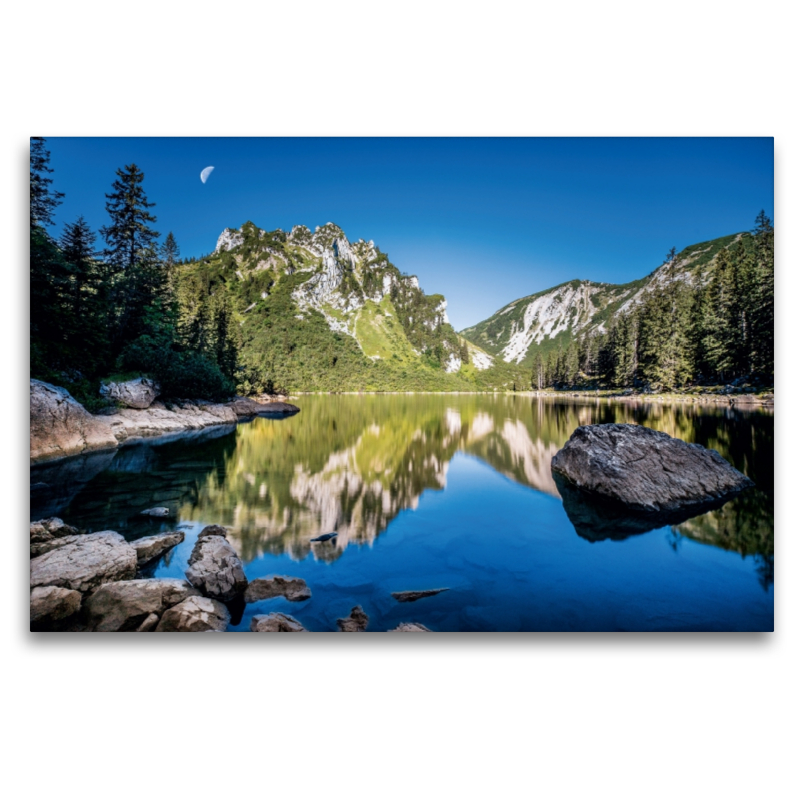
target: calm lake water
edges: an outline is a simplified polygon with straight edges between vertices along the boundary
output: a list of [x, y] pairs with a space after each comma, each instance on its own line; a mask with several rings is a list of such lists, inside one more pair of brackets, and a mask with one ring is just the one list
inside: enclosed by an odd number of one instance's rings
[[[404, 621], [417, 621], [436, 631], [773, 630], [773, 416], [771, 410], [579, 400], [558, 402], [522, 396], [389, 395], [300, 397], [301, 413], [285, 420], [263, 419], [165, 443], [139, 445], [31, 469], [31, 520], [53, 515], [87, 530], [115, 530], [132, 539], [181, 526], [187, 540], [147, 570], [152, 577], [183, 577], [198, 532], [209, 523], [226, 525], [250, 580], [277, 573], [305, 578], [313, 594], [308, 602], [290, 603], [281, 597], [234, 609], [231, 630], [248, 630], [252, 615], [280, 611], [298, 618], [310, 631], [332, 631], [354, 605], [361, 605], [370, 617], [369, 631], [385, 631]], [[720, 509], [672, 526], [635, 534], [577, 531], [566, 513], [550, 470], [550, 460], [579, 424], [633, 421], [716, 450], [757, 484]], [[450, 591], [410, 603], [396, 603], [390, 592], [443, 587]], [[135, 515], [153, 505], [167, 505], [177, 512], [178, 522], [152, 522]], [[311, 537], [338, 530], [334, 543], [310, 544]]]

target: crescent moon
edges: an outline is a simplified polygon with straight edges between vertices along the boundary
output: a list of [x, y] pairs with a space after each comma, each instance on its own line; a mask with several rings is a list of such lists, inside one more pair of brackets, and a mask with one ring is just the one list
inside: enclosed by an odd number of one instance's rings
[[212, 171], [214, 170], [214, 166], [210, 166], [203, 169], [200, 175], [201, 182], [205, 184]]

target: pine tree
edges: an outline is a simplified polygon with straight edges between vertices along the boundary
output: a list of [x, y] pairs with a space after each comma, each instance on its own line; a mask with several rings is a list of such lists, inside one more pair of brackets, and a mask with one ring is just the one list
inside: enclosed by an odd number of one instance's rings
[[148, 225], [156, 222], [156, 217], [147, 211], [156, 204], [148, 202], [142, 186], [144, 174], [134, 163], [116, 171], [117, 179], [113, 184], [113, 192], [106, 195], [106, 210], [111, 218], [111, 224], [100, 230], [107, 243], [106, 256], [109, 262], [121, 270], [134, 268], [140, 251], [155, 245], [159, 234]]
[[168, 268], [170, 269], [179, 263], [178, 258], [180, 254], [179, 248], [172, 232], [169, 232], [162, 247], [161, 255]]
[[45, 139], [41, 137], [31, 137], [30, 152], [30, 227], [53, 225], [53, 214], [64, 195], [60, 192], [55, 192], [51, 190], [52, 179], [46, 176], [54, 171], [49, 165], [51, 155], [45, 146]]
[[772, 222], [762, 209], [756, 220], [756, 225], [753, 233], [755, 249], [754, 282], [756, 286], [754, 293], [757, 304], [753, 322], [753, 364], [755, 371], [767, 378], [774, 376], [774, 230]]

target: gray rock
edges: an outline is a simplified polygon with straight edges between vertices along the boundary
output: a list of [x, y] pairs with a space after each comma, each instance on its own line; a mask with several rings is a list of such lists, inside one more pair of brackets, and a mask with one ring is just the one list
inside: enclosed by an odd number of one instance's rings
[[129, 381], [121, 382], [110, 382], [102, 384], [100, 390], [101, 396], [114, 401], [118, 404], [128, 408], [137, 409], [148, 409], [160, 393], [160, 387], [156, 381], [141, 377]]
[[172, 548], [184, 541], [185, 535], [183, 531], [172, 531], [141, 538], [130, 542], [131, 546], [136, 550], [138, 566], [141, 566], [159, 557]]
[[[85, 602], [88, 630], [97, 631], [127, 631], [138, 630], [144, 625], [147, 630], [152, 629], [165, 611], [191, 597], [200, 595], [199, 591], [191, 586], [187, 581], [178, 579], [139, 579], [105, 584], [96, 590]], [[147, 621], [151, 615], [155, 615], [155, 620]]]
[[188, 580], [206, 596], [224, 602], [228, 602], [244, 593], [248, 585], [240, 558], [229, 542], [220, 535], [207, 535], [198, 539], [193, 549], [186, 574]]
[[32, 588], [38, 586], [59, 586], [87, 594], [105, 583], [128, 580], [135, 576], [137, 565], [136, 551], [117, 532], [105, 531], [76, 537], [63, 546], [32, 559], [30, 563], [30, 584]]
[[149, 632], [154, 631], [159, 621], [158, 615], [154, 613], [150, 613], [145, 619], [136, 629], [136, 632]]
[[260, 402], [249, 398], [237, 397], [228, 404], [240, 418], [245, 418], [257, 416], [283, 416], [296, 414], [300, 409], [296, 406], [292, 404], [280, 401]]
[[31, 463], [74, 455], [88, 451], [117, 447], [117, 440], [109, 424], [102, 419], [89, 414], [65, 389], [35, 380], [30, 380], [30, 457]]
[[147, 516], [155, 518], [170, 518], [176, 516], [168, 507], [152, 507], [144, 510], [140, 512], [140, 516]]
[[306, 630], [299, 621], [290, 616], [277, 612], [266, 615], [257, 615], [252, 618], [250, 630], [253, 632], [306, 632]]
[[30, 556], [35, 557], [74, 540], [74, 537], [80, 535], [80, 531], [76, 528], [65, 524], [60, 518], [54, 517], [30, 523]]
[[258, 578], [251, 581], [247, 587], [244, 598], [246, 603], [253, 603], [262, 600], [282, 596], [293, 602], [308, 600], [311, 596], [311, 592], [303, 579], [276, 575], [265, 578]]
[[438, 588], [429, 590], [409, 591], [393, 592], [392, 595], [398, 602], [413, 602], [422, 598], [436, 595], [449, 590], [449, 588]]
[[159, 632], [192, 632], [225, 631], [230, 621], [230, 615], [226, 607], [221, 603], [206, 597], [193, 596], [165, 611], [154, 631]]
[[413, 623], [406, 622], [402, 622], [394, 629], [388, 632], [431, 632], [430, 629], [419, 623], [411, 622]]
[[337, 625], [341, 632], [362, 632], [367, 629], [369, 618], [360, 605], [354, 607], [347, 618], [337, 619]]
[[716, 503], [723, 502], [754, 483], [733, 467], [715, 451], [671, 437], [666, 434], [641, 426], [629, 424], [600, 424], [578, 427], [567, 443], [552, 459], [551, 466], [555, 475], [590, 501], [610, 503], [636, 514], [652, 515], [695, 514]]
[[209, 525], [202, 529], [198, 537], [198, 539], [204, 538], [210, 536], [220, 536], [227, 539], [228, 532], [226, 528], [218, 525]]
[[82, 597], [79, 592], [61, 587], [45, 586], [43, 587], [35, 587], [30, 593], [30, 622], [42, 624], [64, 619], [78, 612], [81, 605]]

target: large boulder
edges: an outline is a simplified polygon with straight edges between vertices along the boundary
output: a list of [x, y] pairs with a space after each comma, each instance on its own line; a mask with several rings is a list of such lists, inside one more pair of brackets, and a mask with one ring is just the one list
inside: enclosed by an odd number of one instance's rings
[[172, 548], [184, 541], [186, 535], [181, 531], [173, 531], [140, 538], [129, 543], [136, 550], [138, 566], [142, 566], [159, 557]]
[[58, 516], [30, 523], [30, 556], [35, 557], [75, 540], [74, 537], [80, 535], [80, 531], [72, 526], [66, 525]]
[[30, 622], [33, 627], [39, 626], [64, 619], [78, 612], [81, 606], [82, 597], [79, 592], [62, 587], [45, 586], [33, 588], [30, 595]]
[[166, 610], [182, 602], [188, 598], [200, 595], [199, 591], [191, 586], [187, 581], [178, 579], [139, 579], [105, 584], [101, 586], [86, 600], [85, 605], [87, 616], [87, 629], [91, 631], [136, 631], [145, 625], [144, 629], [152, 629]]
[[125, 407], [135, 409], [147, 409], [160, 394], [160, 387], [158, 383], [148, 378], [140, 377], [132, 380], [121, 382], [109, 382], [101, 384], [100, 395]]
[[103, 418], [91, 415], [64, 389], [36, 380], [30, 380], [30, 463], [79, 454], [87, 451], [113, 448], [117, 447], [117, 439], [110, 426]]
[[230, 543], [222, 535], [205, 535], [198, 539], [193, 549], [186, 574], [188, 580], [206, 596], [224, 602], [229, 602], [245, 593], [248, 583], [240, 558]]
[[293, 602], [308, 600], [311, 596], [311, 592], [306, 583], [303, 579], [276, 575], [265, 578], [258, 578], [251, 581], [247, 587], [244, 598], [246, 603], [253, 603], [262, 600], [282, 596]]
[[222, 603], [206, 597], [192, 596], [165, 611], [154, 631], [159, 632], [190, 632], [225, 631], [230, 621], [230, 615], [228, 610]]
[[578, 427], [563, 448], [552, 458], [551, 467], [569, 516], [586, 538], [616, 538], [601, 533], [594, 537], [590, 535], [592, 528], [626, 531], [625, 535], [646, 530], [660, 524], [675, 524], [711, 508], [718, 507], [743, 490], [754, 485], [752, 481], [733, 467], [715, 451], [671, 437], [664, 433], [634, 424], [601, 424]]
[[120, 534], [112, 531], [75, 536], [65, 545], [32, 559], [30, 563], [30, 586], [59, 586], [77, 591], [85, 595], [105, 583], [134, 579], [137, 567], [136, 551], [124, 539]]
[[257, 615], [252, 618], [250, 630], [253, 632], [306, 632], [306, 630], [299, 621], [288, 615], [277, 612], [267, 615]]

